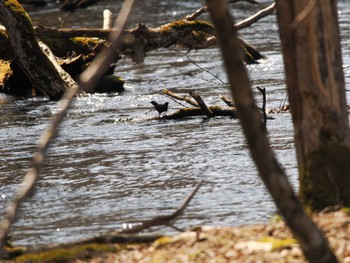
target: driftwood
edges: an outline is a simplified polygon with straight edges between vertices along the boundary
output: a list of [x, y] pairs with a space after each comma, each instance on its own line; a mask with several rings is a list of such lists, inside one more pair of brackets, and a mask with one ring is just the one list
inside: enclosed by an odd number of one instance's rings
[[196, 99], [196, 102], [186, 96], [180, 95], [172, 92], [166, 89], [162, 89], [162, 94], [169, 96], [176, 100], [184, 101], [195, 107], [195, 108], [184, 107], [168, 115], [165, 115], [160, 118], [165, 119], [179, 119], [187, 117], [202, 116], [206, 116], [210, 118], [216, 116], [228, 116], [233, 118], [237, 118], [236, 111], [234, 107], [211, 106], [207, 106], [197, 93], [191, 90], [190, 95]]
[[[162, 89], [162, 94], [166, 95], [176, 100], [184, 101], [195, 107], [195, 108], [184, 107], [168, 115], [164, 115], [161, 119], [179, 119], [187, 117], [200, 116], [206, 116], [209, 118], [216, 116], [228, 116], [233, 118], [237, 118], [236, 108], [232, 99], [226, 96], [221, 95], [220, 98], [228, 107], [216, 106], [207, 106], [201, 98], [196, 92], [192, 91], [189, 94], [197, 100], [195, 102], [186, 96], [177, 94], [166, 89]], [[262, 95], [262, 106], [258, 108], [262, 111], [262, 119], [263, 125], [266, 129], [267, 119], [271, 120], [275, 118], [267, 115], [266, 104], [267, 104], [266, 97], [266, 89], [258, 86], [257, 89]], [[277, 110], [270, 110], [269, 113], [277, 113]]]
[[[146, 25], [140, 24], [135, 28], [124, 31], [121, 40], [121, 45], [120, 52], [131, 57], [133, 61], [139, 63], [143, 62], [147, 52], [161, 48], [167, 48], [171, 46], [187, 47], [189, 50], [194, 49], [206, 48], [216, 43], [212, 38], [215, 33], [213, 26], [208, 22], [200, 20], [191, 21], [183, 20], [179, 20], [161, 26], [156, 28], [148, 27]], [[65, 39], [76, 37], [84, 37], [106, 39], [113, 29], [86, 28], [64, 29], [54, 29], [46, 27], [40, 25], [35, 28], [36, 35], [40, 38], [44, 37], [48, 38]], [[255, 63], [258, 60], [265, 57], [253, 47], [241, 39], [241, 46], [245, 55], [245, 59], [247, 63]]]
[[[216, 44], [215, 33], [213, 26], [207, 22], [199, 20], [193, 20], [201, 13], [197, 13], [182, 20], [177, 21], [155, 28], [148, 27], [141, 24], [134, 28], [124, 31], [121, 38], [119, 47], [116, 51], [115, 60], [112, 62], [116, 62], [124, 55], [128, 56], [135, 62], [140, 63], [144, 61], [147, 52], [163, 47], [177, 46], [184, 47], [190, 50], [195, 49], [204, 48]], [[65, 59], [61, 60], [57, 61], [61, 67], [70, 74], [73, 79], [77, 76], [85, 69], [87, 64], [99, 53], [102, 48], [109, 45], [108, 36], [110, 33], [114, 33], [114, 29], [108, 29], [110, 23], [107, 18], [105, 25], [105, 29], [94, 28], [62, 29], [53, 29], [38, 25], [35, 29], [35, 33], [38, 38], [49, 47], [54, 55]], [[64, 88], [55, 93], [55, 85], [45, 85], [45, 87], [37, 86], [34, 80], [39, 76], [34, 76], [33, 71], [24, 70], [22, 63], [27, 64], [28, 59], [23, 59], [17, 59], [12, 62], [9, 70], [3, 75], [7, 76], [0, 79], [0, 87], [2, 91], [12, 95], [21, 96], [43, 95], [47, 96], [51, 99], [58, 99], [62, 94]], [[101, 84], [94, 92], [120, 92], [124, 90], [123, 86], [124, 82], [118, 77], [113, 78], [114, 66], [110, 68], [110, 74], [100, 82]], [[7, 60], [13, 60], [14, 57], [19, 58], [16, 47], [16, 54], [12, 53], [7, 35], [9, 32], [2, 31], [0, 27], [0, 59]], [[247, 63], [255, 63], [260, 59], [265, 58], [256, 49], [241, 39], [240, 46], [245, 54], [244, 58]], [[268, 8], [269, 11], [262, 11], [242, 22], [243, 24], [236, 26], [242, 28], [268, 14], [274, 8]], [[111, 13], [106, 10], [104, 13], [109, 17]], [[48, 75], [52, 78], [56, 75], [49, 72]], [[30, 39], [35, 42], [33, 35]], [[33, 49], [30, 54], [36, 53]], [[27, 17], [26, 13], [23, 11], [24, 16]], [[45, 69], [41, 71], [45, 75]]]
[[234, 104], [231, 98], [227, 98], [229, 97], [222, 95], [221, 94], [220, 99], [224, 102], [230, 107], [234, 107]]
[[194, 98], [201, 109], [205, 114], [208, 118], [211, 118], [215, 116], [214, 114], [209, 107], [205, 104], [204, 100], [200, 97], [198, 93], [194, 91], [190, 91], [189, 94]]
[[184, 101], [193, 106], [198, 107], [199, 107], [199, 106], [196, 101], [193, 100], [187, 96], [185, 96], [179, 95], [170, 91], [166, 89], [163, 89], [162, 92], [162, 94], [167, 95], [177, 100]]

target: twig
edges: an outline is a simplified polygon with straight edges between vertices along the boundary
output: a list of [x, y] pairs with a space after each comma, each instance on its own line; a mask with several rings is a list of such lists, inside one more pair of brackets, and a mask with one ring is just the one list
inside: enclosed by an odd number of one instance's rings
[[[189, 21], [193, 21], [194, 20], [201, 15], [207, 12], [207, 6], [204, 6], [197, 10], [193, 13], [185, 18], [185, 20]], [[243, 2], [247, 2], [253, 4], [258, 4], [260, 3], [254, 0], [232, 0], [227, 3], [230, 4], [231, 4], [243, 1]]]
[[187, 197], [184, 201], [172, 214], [168, 215], [161, 216], [157, 216], [149, 220], [144, 221], [132, 228], [123, 230], [118, 233], [122, 234], [126, 234], [137, 233], [153, 226], [162, 225], [167, 225], [171, 222], [170, 221], [174, 219], [181, 214], [188, 204], [192, 199], [202, 184], [204, 180], [201, 180]]
[[167, 95], [178, 100], [184, 101], [188, 103], [193, 106], [198, 107], [199, 107], [198, 103], [195, 101], [194, 101], [188, 97], [186, 96], [182, 96], [174, 93], [166, 89], [164, 89], [162, 90], [162, 94], [163, 94]]
[[215, 117], [214, 113], [210, 110], [203, 100], [199, 95], [198, 93], [194, 91], [190, 91], [189, 93], [196, 101], [202, 110], [206, 115], [209, 118]]
[[274, 12], [275, 8], [275, 2], [267, 7], [259, 11], [253, 15], [247, 18], [240, 22], [235, 24], [234, 26], [236, 30], [240, 30], [249, 26], [270, 14]]
[[[265, 8], [259, 11], [253, 15], [235, 24], [234, 26], [236, 30], [240, 30], [249, 26], [263, 18], [270, 14], [274, 12], [275, 8], [275, 3], [272, 3], [272, 4]], [[188, 16], [184, 19], [188, 21], [192, 21], [194, 20], [201, 15], [207, 12], [207, 6], [205, 6], [197, 10], [192, 14]], [[244, 2], [248, 2], [254, 4], [258, 4], [258, 2], [253, 0], [253, 1], [248, 0]], [[229, 1], [229, 3], [235, 3], [240, 1], [235, 0], [233, 1]]]
[[224, 95], [221, 95], [219, 96], [222, 101], [226, 103], [229, 107], [234, 107], [234, 103], [233, 103], [232, 99], [231, 99]]
[[201, 66], [190, 58], [185, 52], [179, 51], [181, 50], [171, 49], [173, 50], [185, 56], [186, 56], [186, 57], [189, 61], [200, 69], [212, 76], [220, 82], [226, 87], [230, 87], [227, 84], [214, 74]]
[[[79, 87], [75, 87], [67, 90], [60, 101], [60, 109], [54, 116], [48, 128], [43, 133], [37, 145], [37, 150], [33, 155], [31, 166], [25, 176], [21, 187], [18, 191], [15, 198], [11, 202], [1, 223], [0, 234], [0, 258], [6, 257], [5, 246], [6, 241], [5, 241], [10, 229], [11, 225], [14, 221], [19, 207], [26, 197], [32, 193], [35, 187], [36, 182], [38, 181], [40, 172], [45, 160], [47, 153], [49, 147], [58, 133], [59, 127], [65, 116], [71, 104], [73, 99], [80, 89], [88, 90], [92, 90], [98, 78], [109, 65], [109, 60], [102, 60], [100, 55], [92, 65], [96, 69], [97, 66], [99, 70], [94, 70], [89, 68], [83, 72], [80, 78], [80, 83]], [[113, 43], [117, 41], [131, 9], [134, 0], [125, 0], [125, 1], [116, 22], [116, 29], [119, 29], [119, 33], [114, 34], [111, 38]], [[104, 52], [105, 55], [112, 54], [114, 49], [112, 47]]]
[[264, 88], [262, 88], [258, 86], [256, 88], [259, 90], [263, 97], [263, 101], [261, 110], [263, 114], [263, 125], [266, 130], [267, 121], [266, 106], [266, 89]]

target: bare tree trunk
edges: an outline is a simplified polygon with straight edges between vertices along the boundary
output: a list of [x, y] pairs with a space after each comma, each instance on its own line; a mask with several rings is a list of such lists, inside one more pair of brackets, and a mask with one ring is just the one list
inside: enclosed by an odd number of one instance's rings
[[29, 17], [20, 4], [15, 0], [6, 0], [4, 1], [0, 1], [0, 20], [4, 25], [7, 31], [12, 48], [13, 53], [19, 66], [34, 86], [43, 94], [53, 100], [59, 99], [67, 88], [66, 83], [61, 77], [60, 75], [46, 55], [42, 52], [36, 39], [34, 31]]
[[241, 58], [242, 54], [239, 48], [239, 42], [234, 29], [232, 20], [228, 12], [224, 0], [207, 0], [208, 8], [215, 26], [217, 39], [221, 48], [224, 62], [226, 68], [233, 97], [237, 110], [238, 116], [241, 122], [249, 147], [251, 154], [259, 172], [260, 176], [270, 193], [282, 215], [300, 243], [302, 249], [307, 259], [311, 262], [337, 262], [335, 255], [330, 249], [323, 235], [310, 218], [305, 213], [300, 203], [296, 197], [290, 184], [286, 176], [277, 161], [269, 145], [267, 135], [262, 122], [260, 112], [254, 101], [249, 79]]
[[345, 98], [345, 88], [342, 64], [336, 2], [335, 0], [325, 1], [315, 1], [311, 0], [293, 1], [277, 0], [277, 12], [284, 57], [288, 92], [294, 126], [296, 148], [300, 179], [300, 196], [305, 204], [310, 205], [313, 209], [318, 210], [331, 205], [350, 205], [350, 150], [347, 108]]

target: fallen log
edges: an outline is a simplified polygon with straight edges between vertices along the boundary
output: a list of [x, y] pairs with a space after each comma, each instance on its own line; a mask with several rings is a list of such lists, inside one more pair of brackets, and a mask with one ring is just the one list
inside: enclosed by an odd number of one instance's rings
[[43, 94], [52, 100], [56, 100], [59, 99], [67, 88], [72, 88], [61, 77], [52, 63], [48, 58], [41, 50], [37, 41], [29, 16], [17, 1], [11, 1], [0, 1], [0, 20], [6, 28], [12, 48], [12, 51], [16, 61], [32, 84]]
[[[209, 23], [201, 20], [189, 21], [184, 19], [169, 23], [156, 28], [149, 27], [140, 23], [136, 28], [129, 29], [124, 31], [121, 40], [121, 47], [119, 51], [123, 54], [131, 57], [133, 61], [139, 63], [143, 62], [147, 52], [160, 48], [167, 48], [171, 46], [178, 46], [188, 48], [189, 50], [206, 48], [216, 43], [211, 40], [215, 33], [213, 26]], [[107, 39], [109, 34], [115, 31], [112, 29], [89, 28], [59, 29], [49, 28], [41, 25], [35, 28], [36, 35], [40, 38], [68, 39], [77, 37], [81, 37]], [[245, 61], [248, 63], [256, 63], [256, 61], [265, 57], [253, 47], [242, 40], [242, 49], [245, 54]]]
[[[206, 116], [206, 113], [200, 108], [182, 108], [178, 110], [171, 114], [162, 116], [161, 119], [165, 119], [172, 120], [180, 119], [188, 117], [201, 116]], [[210, 111], [212, 112], [214, 116], [226, 116], [234, 118], [237, 118], [237, 116], [235, 108], [231, 107], [213, 106], [209, 106]]]

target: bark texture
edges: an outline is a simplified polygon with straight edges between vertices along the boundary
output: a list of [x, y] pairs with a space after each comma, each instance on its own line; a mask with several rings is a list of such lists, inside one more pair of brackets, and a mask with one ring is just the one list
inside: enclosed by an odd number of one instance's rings
[[68, 87], [46, 55], [42, 52], [36, 39], [30, 18], [20, 4], [15, 0], [5, 0], [0, 2], [0, 20], [5, 27], [12, 47], [12, 52], [19, 66], [34, 86], [43, 94], [52, 100], [56, 100], [60, 98], [64, 92]]
[[278, 163], [269, 145], [267, 135], [262, 122], [260, 112], [254, 101], [249, 79], [241, 58], [242, 55], [237, 48], [239, 44], [233, 24], [224, 1], [212, 0], [207, 0], [208, 8], [215, 26], [217, 38], [222, 51], [223, 58], [229, 81], [233, 98], [237, 109], [237, 113], [244, 131], [251, 154], [259, 172], [260, 176], [275, 202], [277, 207], [298, 240], [307, 259], [311, 262], [337, 262], [335, 255], [330, 249], [323, 235], [310, 218], [305, 213], [300, 203], [296, 197], [291, 186], [288, 181], [287, 177]]
[[345, 96], [345, 88], [342, 64], [338, 23], [336, 1], [313, 1], [309, 0], [295, 1], [276, 0], [277, 13], [284, 57], [288, 94], [294, 124], [295, 140], [300, 180], [300, 196], [305, 203], [315, 210], [319, 210], [332, 205], [350, 205], [350, 152], [348, 118]]

